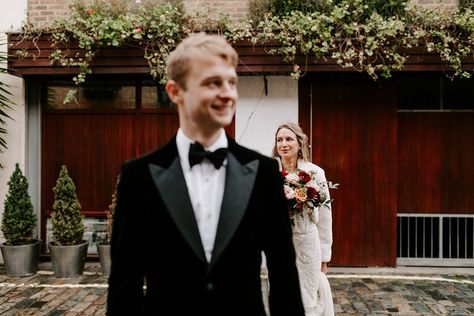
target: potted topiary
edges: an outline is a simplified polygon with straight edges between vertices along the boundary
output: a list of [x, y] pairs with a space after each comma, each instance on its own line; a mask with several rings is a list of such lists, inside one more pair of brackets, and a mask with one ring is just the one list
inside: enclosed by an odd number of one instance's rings
[[28, 183], [26, 178], [22, 173], [17, 162], [14, 171], [8, 183], [9, 189], [4, 204], [4, 211], [2, 219], [1, 229], [5, 238], [6, 242], [0, 246], [4, 261], [7, 274], [11, 276], [26, 276], [34, 274], [37, 272], [39, 253], [39, 241], [33, 238], [33, 231], [36, 226], [36, 215], [34, 214], [33, 207], [28, 191]]
[[54, 274], [57, 277], [63, 278], [79, 276], [83, 273], [87, 253], [88, 243], [83, 238], [85, 228], [83, 222], [83, 218], [80, 212], [81, 207], [76, 194], [76, 188], [72, 180], [68, 174], [67, 168], [63, 165], [56, 183], [56, 185], [53, 189], [54, 195], [54, 200], [51, 218], [53, 237], [53, 241], [49, 242], [49, 247]]
[[116, 183], [115, 190], [113, 194], [111, 203], [106, 211], [107, 219], [107, 229], [105, 238], [104, 242], [97, 244], [97, 249], [103, 275], [107, 278], [110, 274], [110, 268], [111, 264], [110, 253], [110, 245], [112, 234], [113, 217], [115, 212], [116, 205], [117, 199], [117, 189], [120, 179], [120, 175], [118, 175]]

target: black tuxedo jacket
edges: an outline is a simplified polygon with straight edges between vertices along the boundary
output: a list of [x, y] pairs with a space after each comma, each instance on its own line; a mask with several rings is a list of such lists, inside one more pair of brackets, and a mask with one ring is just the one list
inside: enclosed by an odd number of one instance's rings
[[140, 315], [189, 316], [195, 315], [218, 316], [251, 316], [264, 315], [260, 282], [261, 251], [265, 251], [270, 283], [270, 308], [272, 316], [304, 316], [302, 305], [290, 227], [281, 179], [276, 161], [240, 146], [230, 138], [225, 190], [211, 263], [206, 261], [194, 213], [179, 160], [175, 137], [166, 146], [139, 158], [123, 164], [117, 198], [117, 205], [113, 226], [111, 274], [109, 280], [107, 315]]

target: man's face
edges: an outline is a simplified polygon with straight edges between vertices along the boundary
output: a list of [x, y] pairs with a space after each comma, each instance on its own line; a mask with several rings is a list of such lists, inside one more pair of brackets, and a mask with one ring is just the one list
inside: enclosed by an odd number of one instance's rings
[[206, 133], [211, 133], [231, 123], [236, 108], [236, 104], [238, 96], [237, 89], [237, 75], [234, 67], [226, 61], [221, 58], [216, 56], [209, 55], [207, 56], [200, 56], [193, 61], [189, 72], [185, 80], [185, 87], [180, 87], [175, 84], [175, 93], [172, 92], [172, 99], [178, 106], [180, 118], [180, 123], [183, 128], [191, 128]]

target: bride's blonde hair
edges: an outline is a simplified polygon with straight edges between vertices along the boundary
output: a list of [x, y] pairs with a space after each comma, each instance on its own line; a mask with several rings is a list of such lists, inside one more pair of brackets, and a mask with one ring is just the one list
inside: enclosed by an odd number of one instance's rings
[[298, 142], [300, 146], [300, 149], [298, 153], [298, 158], [305, 161], [309, 161], [309, 141], [307, 136], [302, 130], [300, 126], [295, 123], [289, 122], [280, 125], [277, 129], [275, 133], [274, 144], [272, 151], [272, 157], [275, 158], [279, 157], [277, 149], [277, 135], [279, 131], [283, 128], [285, 128], [293, 132], [296, 136]]

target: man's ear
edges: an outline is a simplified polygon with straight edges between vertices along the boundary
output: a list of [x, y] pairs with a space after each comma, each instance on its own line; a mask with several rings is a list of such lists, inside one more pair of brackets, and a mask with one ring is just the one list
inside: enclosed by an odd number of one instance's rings
[[165, 89], [170, 99], [174, 104], [179, 105], [182, 103], [181, 89], [177, 83], [173, 80], [168, 80], [165, 86]]

